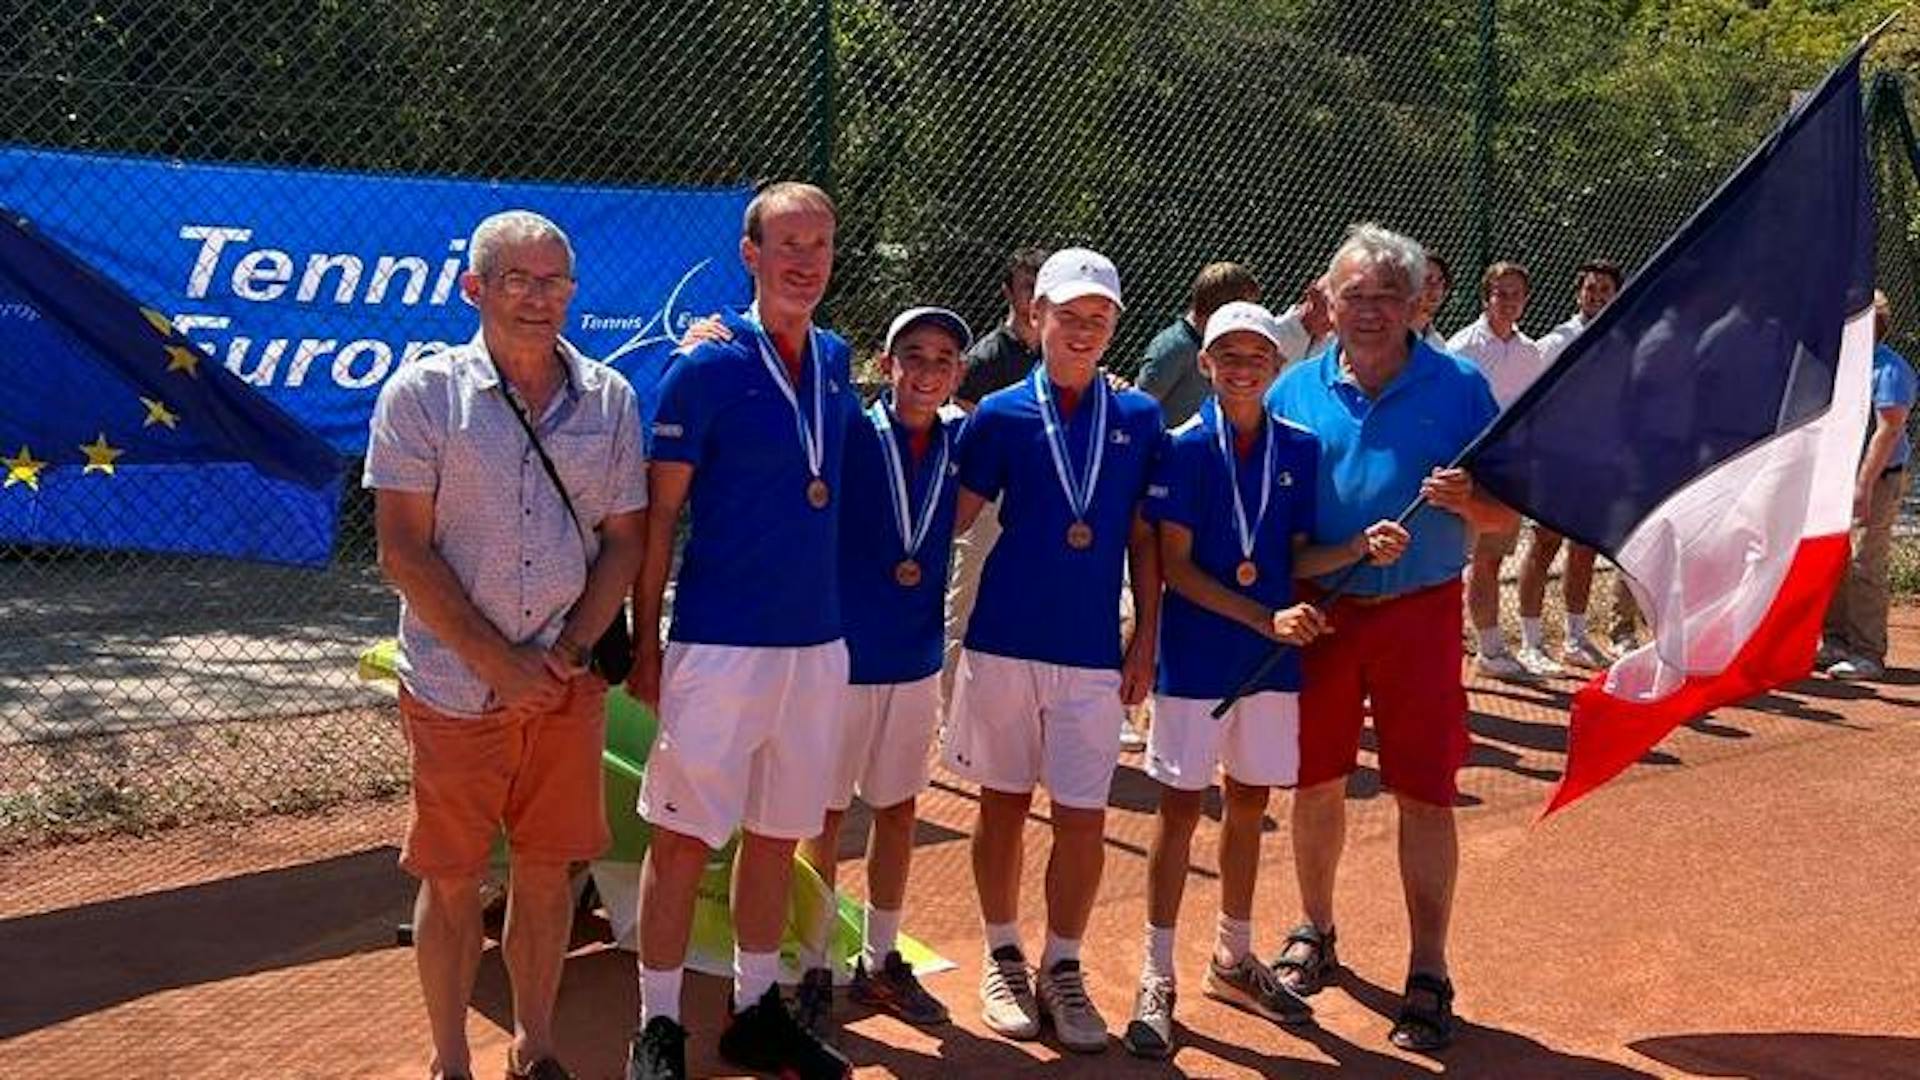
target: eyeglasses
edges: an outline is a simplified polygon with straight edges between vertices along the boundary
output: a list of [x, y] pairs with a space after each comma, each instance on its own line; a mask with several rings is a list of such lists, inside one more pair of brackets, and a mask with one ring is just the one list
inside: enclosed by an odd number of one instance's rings
[[490, 280], [498, 282], [502, 292], [508, 298], [519, 299], [531, 296], [564, 295], [574, 287], [576, 281], [572, 276], [563, 274], [557, 275], [537, 276], [521, 271], [516, 270], [489, 275]]

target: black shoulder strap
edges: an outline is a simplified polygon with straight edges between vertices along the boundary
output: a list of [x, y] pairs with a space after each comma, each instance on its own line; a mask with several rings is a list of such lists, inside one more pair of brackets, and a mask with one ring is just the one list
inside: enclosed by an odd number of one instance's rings
[[575, 522], [577, 529], [585, 539], [585, 526], [577, 514], [567, 489], [556, 468], [537, 437], [534, 427], [496, 366], [495, 373], [500, 382], [503, 396], [521, 426], [561, 499], [570, 516]]

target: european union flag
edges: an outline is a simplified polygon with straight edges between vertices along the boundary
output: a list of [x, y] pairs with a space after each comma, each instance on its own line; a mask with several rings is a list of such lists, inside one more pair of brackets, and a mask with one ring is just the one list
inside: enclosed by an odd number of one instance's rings
[[182, 338], [162, 314], [140, 304], [11, 212], [0, 212], [0, 542], [143, 550], [322, 566], [329, 561], [338, 511], [343, 462], [332, 449]]

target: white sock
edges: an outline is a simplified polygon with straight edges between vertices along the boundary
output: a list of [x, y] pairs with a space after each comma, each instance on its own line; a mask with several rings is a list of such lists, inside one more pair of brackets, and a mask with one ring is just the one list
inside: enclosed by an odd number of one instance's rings
[[1542, 649], [1544, 644], [1544, 632], [1541, 618], [1537, 616], [1533, 617], [1521, 616], [1521, 622], [1523, 647], [1534, 649]]
[[829, 968], [828, 956], [831, 944], [830, 940], [837, 920], [839, 901], [837, 893], [830, 891], [815, 923], [809, 927], [799, 943], [797, 953], [803, 971], [816, 969]]
[[1569, 644], [1578, 644], [1586, 641], [1588, 637], [1589, 627], [1587, 614], [1583, 612], [1579, 613], [1568, 612], [1566, 616], [1566, 632]]
[[1175, 927], [1161, 927], [1148, 923], [1146, 930], [1146, 949], [1142, 975], [1143, 981], [1158, 978], [1172, 979], [1175, 975], [1174, 953]]
[[654, 1017], [665, 1017], [678, 1023], [680, 1018], [680, 1000], [684, 968], [654, 969], [642, 966], [640, 975], [641, 993], [640, 1023], [642, 1027]]
[[989, 954], [1010, 945], [1024, 954], [1017, 925], [1013, 923], [986, 923], [985, 928], [985, 937]]
[[758, 1002], [774, 984], [778, 975], [779, 957], [777, 952], [753, 953], [743, 951], [736, 947], [734, 962], [735, 969], [734, 1004], [736, 1012], [745, 1010]]
[[1497, 626], [1476, 629], [1479, 646], [1479, 654], [1484, 657], [1491, 657], [1503, 655], [1508, 651], [1502, 630]]
[[1078, 961], [1080, 957], [1080, 940], [1061, 938], [1049, 931], [1046, 937], [1046, 942], [1040, 966], [1041, 971], [1048, 971], [1058, 962], [1062, 960]]
[[864, 938], [864, 957], [868, 972], [876, 972], [881, 969], [888, 954], [896, 949], [901, 913], [898, 909], [890, 911], [875, 908], [869, 905], [866, 910]]
[[1218, 915], [1216, 947], [1216, 957], [1223, 966], [1232, 966], [1252, 951], [1252, 920], [1236, 919], [1222, 912]]

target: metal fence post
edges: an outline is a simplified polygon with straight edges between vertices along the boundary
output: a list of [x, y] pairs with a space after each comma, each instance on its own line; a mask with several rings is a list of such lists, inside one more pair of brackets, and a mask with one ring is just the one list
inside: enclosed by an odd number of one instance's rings
[[1497, 118], [1498, 102], [1496, 37], [1497, 17], [1497, 0], [1480, 0], [1479, 48], [1476, 78], [1477, 90], [1474, 113], [1474, 164], [1473, 249], [1476, 260], [1465, 280], [1476, 280], [1480, 270], [1491, 263], [1493, 256], [1493, 131]]
[[833, 189], [832, 165], [836, 120], [834, 96], [835, 58], [832, 0], [817, 0], [814, 12], [815, 45], [813, 61], [813, 118], [814, 140], [811, 169], [813, 183], [830, 193]]

